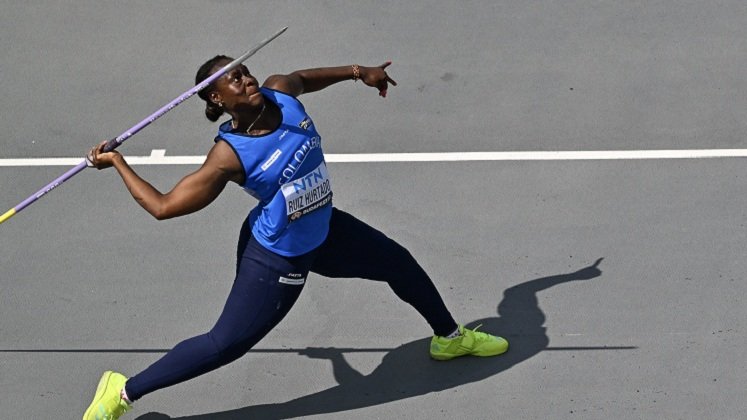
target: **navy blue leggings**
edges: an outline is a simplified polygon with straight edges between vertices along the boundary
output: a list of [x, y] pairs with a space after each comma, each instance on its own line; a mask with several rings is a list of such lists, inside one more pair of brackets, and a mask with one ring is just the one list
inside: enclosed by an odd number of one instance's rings
[[380, 232], [343, 211], [333, 209], [329, 234], [322, 246], [307, 254], [296, 257], [283, 257], [266, 250], [251, 237], [249, 223], [243, 225], [238, 245], [236, 277], [223, 311], [214, 327], [208, 333], [188, 339], [180, 343], [148, 368], [127, 380], [126, 387], [128, 397], [134, 401], [151, 392], [182, 382], [218, 368], [237, 359], [246, 353], [283, 319], [300, 295], [305, 279], [310, 271], [327, 277], [361, 278], [387, 282], [399, 298], [413, 306], [427, 321], [436, 335], [447, 335], [458, 327], [431, 280], [407, 250]]

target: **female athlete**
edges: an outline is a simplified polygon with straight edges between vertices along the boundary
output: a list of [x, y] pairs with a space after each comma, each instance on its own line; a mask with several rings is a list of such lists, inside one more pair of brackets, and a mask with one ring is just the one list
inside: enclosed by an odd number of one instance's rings
[[[225, 113], [231, 118], [220, 124], [217, 137], [202, 166], [182, 179], [166, 194], [160, 192], [134, 172], [119, 151], [104, 152], [105, 141], [91, 149], [87, 156], [89, 163], [99, 169], [114, 167], [135, 200], [158, 221], [197, 212], [215, 200], [229, 182], [237, 183], [258, 200], [258, 204], [248, 215], [239, 233], [236, 275], [224, 308], [215, 325], [209, 332], [183, 341], [145, 370], [129, 378], [117, 372], [106, 371], [101, 378], [93, 400], [82, 419], [116, 419], [131, 408], [133, 402], [154, 391], [185, 381], [234, 361], [246, 353], [284, 318], [298, 298], [310, 272], [327, 277], [360, 278], [386, 282], [397, 296], [417, 310], [434, 331], [429, 351], [432, 359], [445, 360], [464, 355], [489, 356], [501, 354], [509, 348], [505, 339], [463, 327], [455, 322], [430, 278], [406, 249], [374, 228], [332, 205], [333, 187], [323, 154], [321, 137], [298, 97], [346, 80], [359, 80], [386, 96], [388, 87], [397, 85], [387, 74], [388, 62], [374, 68], [356, 65], [299, 70], [285, 75], [272, 75], [261, 85], [244, 65], [235, 68], [198, 93], [206, 103], [206, 117], [215, 122]], [[201, 66], [195, 78], [198, 84], [231, 61], [230, 57], [216, 56]]]

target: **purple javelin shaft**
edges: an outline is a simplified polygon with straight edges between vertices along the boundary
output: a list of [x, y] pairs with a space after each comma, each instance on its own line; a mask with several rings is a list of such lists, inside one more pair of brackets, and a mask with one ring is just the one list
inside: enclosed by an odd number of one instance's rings
[[[236, 67], [253, 55], [259, 50], [287, 30], [286, 26], [273, 35], [257, 44], [257, 45], [219, 70], [203, 81], [176, 98], [146, 118], [115, 138], [108, 141], [104, 151], [110, 151], [115, 149], [125, 141], [150, 124], [204, 88], [227, 72]], [[20, 203], [12, 209], [14, 215], [31, 204], [87, 167], [87, 163], [85, 159], [83, 161]]]
[[88, 166], [84, 159], [83, 161], [50, 183], [33, 195], [29, 197], [14, 207], [15, 213], [19, 212], [34, 202], [41, 197], [66, 181], [76, 174], [80, 172]]

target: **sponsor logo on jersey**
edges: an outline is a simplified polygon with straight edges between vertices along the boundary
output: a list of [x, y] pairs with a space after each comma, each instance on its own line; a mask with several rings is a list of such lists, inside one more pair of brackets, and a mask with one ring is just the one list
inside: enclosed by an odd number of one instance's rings
[[312, 123], [310, 119], [311, 118], [306, 117], [299, 123], [299, 127], [305, 130], [308, 130]]
[[282, 155], [282, 151], [280, 149], [276, 149], [276, 150], [266, 162], [261, 165], [261, 170], [265, 171], [274, 164], [277, 159]]

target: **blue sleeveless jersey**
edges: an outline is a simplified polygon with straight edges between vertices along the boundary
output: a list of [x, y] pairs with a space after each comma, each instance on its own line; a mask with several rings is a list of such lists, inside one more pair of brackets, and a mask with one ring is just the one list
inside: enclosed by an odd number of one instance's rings
[[271, 251], [284, 256], [295, 256], [304, 254], [321, 245], [327, 236], [332, 209], [332, 192], [321, 146], [321, 138], [301, 103], [295, 97], [267, 88], [260, 88], [265, 99], [277, 104], [282, 113], [282, 122], [276, 130], [266, 135], [258, 136], [232, 132], [231, 120], [221, 124], [216, 141], [224, 140], [233, 148], [245, 171], [245, 182], [242, 187], [260, 202], [249, 214], [252, 233], [258, 242]]

